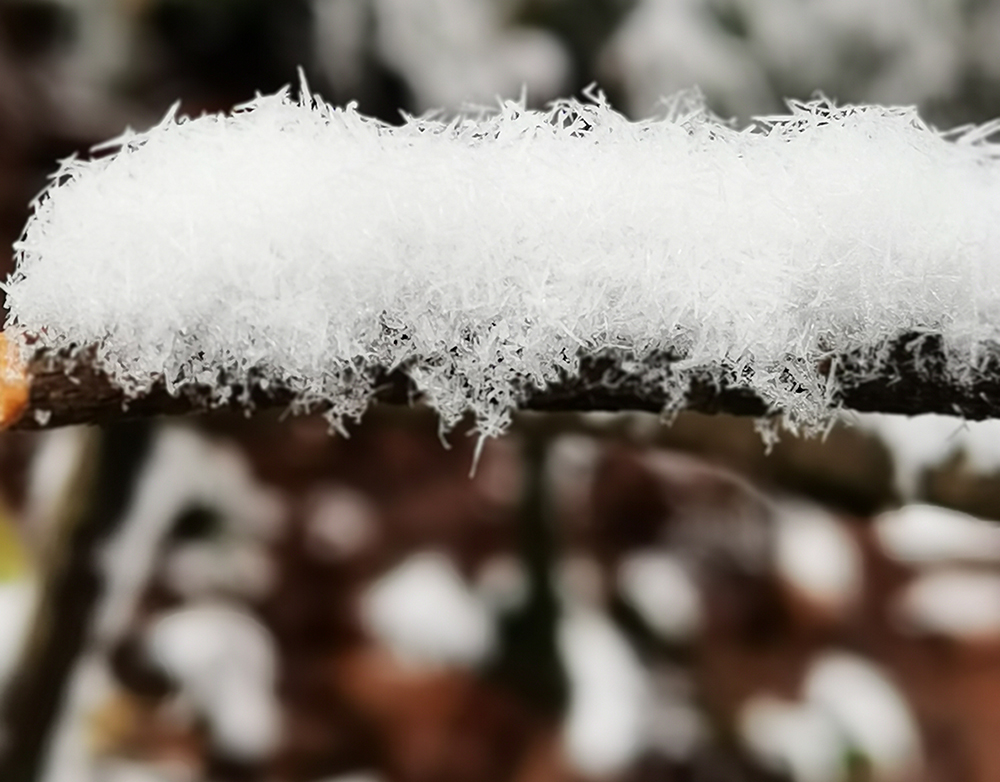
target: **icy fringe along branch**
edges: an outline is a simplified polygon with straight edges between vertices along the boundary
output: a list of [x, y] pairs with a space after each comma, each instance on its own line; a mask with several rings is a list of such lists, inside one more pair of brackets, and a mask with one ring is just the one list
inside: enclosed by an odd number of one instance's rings
[[1000, 145], [991, 142], [1000, 122], [942, 133], [927, 126], [913, 109], [790, 101], [787, 116], [759, 118], [742, 130], [711, 115], [696, 92], [665, 100], [661, 117], [636, 123], [615, 112], [596, 91], [537, 112], [516, 101], [453, 117], [410, 117], [395, 127], [325, 103], [302, 86], [300, 95], [264, 95], [228, 114], [187, 119], [171, 111], [157, 127], [107, 142], [92, 159], [68, 159], [39, 198], [17, 248], [17, 270], [4, 285], [8, 306], [5, 423], [26, 427], [223, 407], [287, 406], [294, 412], [322, 409], [336, 427], [374, 401], [426, 400], [448, 428], [469, 412], [483, 435], [502, 433], [516, 409], [695, 409], [765, 415], [781, 410], [788, 426], [822, 430], [840, 407], [895, 412], [946, 412], [978, 418], [1000, 415]]

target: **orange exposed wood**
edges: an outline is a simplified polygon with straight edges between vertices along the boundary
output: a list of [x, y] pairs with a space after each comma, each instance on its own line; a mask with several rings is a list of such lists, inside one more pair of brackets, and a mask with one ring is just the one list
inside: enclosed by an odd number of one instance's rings
[[2, 332], [0, 332], [0, 429], [6, 429], [16, 424], [23, 415], [28, 406], [30, 393], [30, 379], [26, 366], [22, 360], [16, 345], [12, 344]]

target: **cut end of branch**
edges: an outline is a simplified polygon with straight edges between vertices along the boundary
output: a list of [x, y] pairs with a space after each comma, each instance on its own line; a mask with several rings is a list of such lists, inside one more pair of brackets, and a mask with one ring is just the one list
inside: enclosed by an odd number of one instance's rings
[[4, 334], [0, 332], [0, 430], [10, 428], [21, 419], [28, 407], [31, 383], [29, 374], [18, 349]]

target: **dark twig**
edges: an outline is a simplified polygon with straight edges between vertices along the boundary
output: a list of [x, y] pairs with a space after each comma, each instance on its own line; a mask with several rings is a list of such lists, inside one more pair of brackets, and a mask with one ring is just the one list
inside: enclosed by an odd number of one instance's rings
[[[58, 357], [40, 356], [25, 371], [28, 377], [27, 400], [12, 413], [0, 413], [0, 424], [17, 429], [35, 429], [74, 424], [104, 424], [125, 419], [197, 413], [215, 409], [247, 411], [289, 407], [295, 397], [288, 389], [272, 382], [233, 386], [230, 398], [224, 405], [212, 404], [213, 389], [189, 385], [172, 395], [161, 382], [146, 393], [132, 398], [84, 358], [68, 362]], [[1000, 417], [1000, 360], [991, 359], [968, 379], [959, 380], [947, 368], [939, 338], [925, 335], [906, 335], [864, 357], [853, 354], [822, 362], [821, 374], [833, 372], [840, 389], [838, 402], [848, 410], [910, 414], [933, 413], [960, 415], [970, 419]], [[647, 358], [636, 373], [631, 357], [611, 351], [582, 357], [580, 373], [543, 388], [524, 386], [520, 409], [539, 411], [599, 411], [638, 410], [659, 412], [674, 401], [659, 383], [650, 383], [648, 369], [669, 373], [670, 358]], [[774, 413], [752, 390], [731, 382], [719, 382], [706, 373], [691, 380], [682, 408], [707, 413], [726, 413], [759, 417]], [[369, 374], [376, 388], [375, 401], [402, 405], [419, 396], [412, 382], [401, 368], [388, 373], [376, 368]], [[874, 366], [871, 354], [883, 356]], [[0, 382], [0, 403], [5, 392]]]

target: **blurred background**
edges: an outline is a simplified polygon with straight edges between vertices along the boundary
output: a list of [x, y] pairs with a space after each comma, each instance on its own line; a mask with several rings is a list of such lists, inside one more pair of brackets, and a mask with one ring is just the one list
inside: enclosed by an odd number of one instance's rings
[[[60, 782], [996, 782], [1000, 770], [1000, 423], [969, 424], [943, 417], [852, 416], [822, 441], [786, 437], [767, 454], [750, 420], [682, 414], [670, 427], [645, 414], [520, 416], [509, 435], [487, 443], [475, 476], [468, 476], [475, 440], [460, 428], [443, 444], [429, 412], [377, 407], [346, 438], [329, 435], [323, 419], [226, 416], [0, 437], [0, 780]], [[655, 115], [661, 97], [697, 84], [716, 113], [738, 121], [783, 110], [783, 97], [912, 104], [940, 128], [1000, 117], [1000, 1], [991, 0], [0, 0], [0, 269], [5, 277], [30, 204], [60, 160], [131, 127], [150, 127], [179, 98], [186, 114], [223, 110], [297, 80], [297, 66], [327, 99], [395, 123], [406, 113], [488, 104], [523, 92], [533, 106], [598, 85], [618, 109], [636, 118]]]

